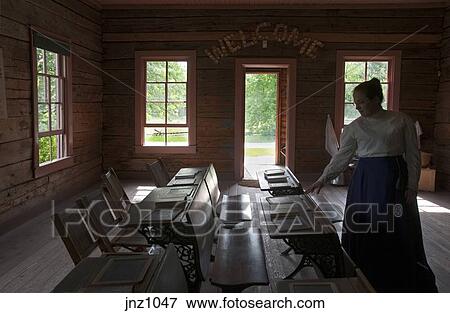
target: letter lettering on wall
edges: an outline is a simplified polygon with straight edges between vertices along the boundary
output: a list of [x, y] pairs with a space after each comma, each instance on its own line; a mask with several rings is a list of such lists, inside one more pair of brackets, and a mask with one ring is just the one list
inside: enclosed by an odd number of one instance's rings
[[306, 37], [295, 27], [290, 30], [288, 26], [284, 24], [279, 24], [273, 25], [269, 22], [264, 22], [257, 24], [254, 31], [246, 34], [243, 30], [239, 30], [234, 33], [228, 34], [218, 40], [218, 46], [214, 46], [204, 50], [205, 54], [217, 64], [224, 57], [235, 54], [241, 49], [253, 46], [259, 41], [263, 43], [262, 47], [267, 49], [267, 41], [282, 42], [286, 45], [290, 44], [294, 47], [297, 47], [299, 55], [306, 56], [314, 59], [317, 55], [318, 49], [324, 47], [324, 44], [320, 41], [312, 38]]

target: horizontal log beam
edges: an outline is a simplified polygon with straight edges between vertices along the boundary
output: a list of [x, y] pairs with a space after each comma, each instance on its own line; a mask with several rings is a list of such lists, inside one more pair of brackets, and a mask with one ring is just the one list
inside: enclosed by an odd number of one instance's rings
[[[432, 44], [439, 43], [441, 39], [441, 34], [419, 34], [413, 35], [404, 33], [392, 34], [382, 34], [378, 33], [374, 34], [334, 33], [317, 33], [309, 32], [302, 34], [306, 37], [310, 37], [324, 42], [341, 43], [351, 42], [360, 43], [425, 43]], [[104, 33], [103, 38], [103, 42], [150, 42], [154, 41], [159, 42], [182, 42], [205, 41], [215, 41], [221, 39], [225, 36], [234, 33], [232, 32], [164, 32], [155, 33], [144, 32], [140, 33]], [[273, 32], [264, 32], [260, 35], [269, 36]]]

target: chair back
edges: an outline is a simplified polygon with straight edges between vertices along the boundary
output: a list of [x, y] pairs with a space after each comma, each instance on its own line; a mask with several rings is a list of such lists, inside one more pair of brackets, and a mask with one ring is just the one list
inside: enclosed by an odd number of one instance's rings
[[69, 212], [58, 213], [52, 216], [56, 228], [60, 236], [74, 263], [77, 264], [82, 260], [90, 255], [98, 246], [98, 238], [88, 229], [87, 212], [88, 211], [80, 209], [74, 209]]
[[104, 200], [111, 213], [114, 225], [126, 220], [128, 216], [128, 211], [131, 207], [131, 203], [127, 202], [124, 200], [119, 199], [113, 195], [110, 190], [104, 183], [101, 187], [102, 195]]
[[88, 218], [89, 224], [88, 222], [89, 229], [93, 230], [98, 239], [99, 246], [102, 251], [111, 253], [115, 251], [111, 242], [108, 237], [108, 233], [115, 227], [116, 223], [116, 219], [111, 210], [108, 206], [101, 193], [102, 192], [96, 192], [94, 196], [90, 197], [86, 196], [80, 198], [76, 201], [79, 207], [87, 210], [89, 219]]
[[109, 168], [109, 169], [106, 173], [101, 176], [102, 178], [103, 183], [106, 187], [114, 200], [122, 202], [127, 204], [131, 203], [122, 185], [121, 184], [119, 179], [113, 168]]
[[191, 228], [193, 237], [195, 235], [194, 247], [196, 262], [199, 266], [197, 270], [200, 278], [204, 281], [207, 276], [210, 263], [210, 257], [216, 230], [216, 222], [205, 181], [202, 181], [198, 188], [197, 192], [186, 214], [188, 224]]
[[161, 158], [157, 158], [153, 163], [147, 163], [146, 165], [148, 170], [151, 174], [156, 187], [162, 187], [167, 186], [167, 184], [170, 180], [170, 176]]
[[213, 164], [210, 164], [208, 170], [207, 174], [205, 178], [206, 185], [209, 193], [211, 202], [213, 207], [216, 207], [219, 201], [220, 195], [220, 190], [219, 188], [217, 175], [214, 167]]

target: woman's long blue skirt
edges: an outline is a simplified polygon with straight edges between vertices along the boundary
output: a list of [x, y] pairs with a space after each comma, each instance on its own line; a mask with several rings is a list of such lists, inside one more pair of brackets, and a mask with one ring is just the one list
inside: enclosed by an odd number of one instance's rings
[[400, 155], [392, 157], [380, 157], [360, 158], [349, 187], [346, 205], [342, 238], [342, 245], [347, 252], [378, 292], [432, 292], [437, 291], [434, 275], [427, 262], [424, 250], [418, 209], [416, 200], [412, 205], [406, 206], [404, 194], [406, 189], [407, 175], [406, 163]]

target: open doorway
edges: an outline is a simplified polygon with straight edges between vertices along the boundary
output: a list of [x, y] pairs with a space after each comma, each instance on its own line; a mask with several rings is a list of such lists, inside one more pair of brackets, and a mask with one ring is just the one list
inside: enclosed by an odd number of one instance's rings
[[279, 92], [280, 80], [280, 70], [258, 70], [254, 69], [245, 72], [245, 101], [244, 110], [245, 114], [244, 127], [244, 180], [250, 180], [257, 179], [257, 171], [273, 167], [280, 162], [279, 154], [280, 150], [278, 143], [281, 123], [279, 122], [280, 118], [280, 96]]
[[[256, 172], [266, 167], [286, 166], [293, 170], [295, 166], [295, 126], [296, 108], [295, 104], [296, 96], [296, 59], [260, 58], [237, 58], [235, 64], [235, 145], [234, 176], [236, 181], [257, 179]], [[267, 103], [272, 103], [271, 112], [275, 109], [276, 113], [274, 118], [270, 116], [263, 116], [256, 104], [252, 104], [258, 109], [252, 116], [257, 118], [258, 123], [262, 124], [269, 118], [272, 128], [275, 121], [275, 134], [264, 133], [264, 127], [260, 125], [259, 133], [246, 137], [246, 131], [248, 135], [250, 126], [246, 122], [246, 102], [251, 106], [249, 97], [256, 101], [266, 102], [266, 97], [272, 98]], [[271, 86], [261, 91], [259, 81], [264, 78], [270, 81], [276, 80]], [[256, 81], [254, 90], [245, 90], [249, 80]], [[251, 157], [263, 157], [265, 153], [266, 159], [253, 163]], [[268, 96], [274, 94], [275, 89], [276, 100], [273, 100], [273, 96]], [[258, 165], [253, 169], [248, 169], [254, 165]], [[247, 170], [243, 164], [247, 163]], [[268, 74], [265, 78], [262, 74]], [[249, 118], [247, 113], [247, 122]]]

